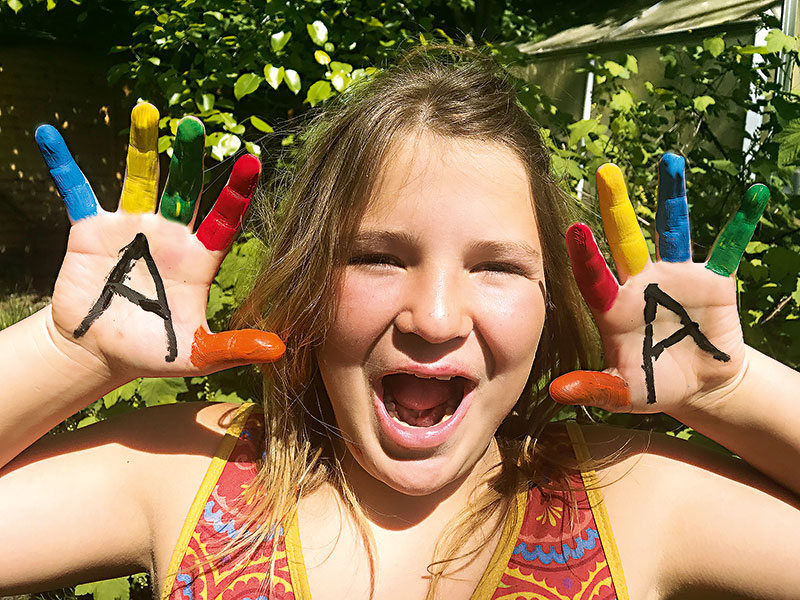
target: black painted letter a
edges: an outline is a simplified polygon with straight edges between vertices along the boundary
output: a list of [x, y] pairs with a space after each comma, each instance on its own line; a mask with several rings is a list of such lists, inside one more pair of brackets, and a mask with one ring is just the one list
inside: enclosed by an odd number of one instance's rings
[[[169, 307], [167, 301], [163, 281], [158, 271], [149, 249], [148, 241], [143, 233], [137, 233], [132, 242], [122, 249], [122, 256], [110, 273], [99, 297], [79, 326], [73, 333], [75, 339], [83, 336], [94, 322], [109, 306], [114, 294], [120, 295], [144, 310], [155, 314], [164, 320], [167, 343], [167, 353], [164, 359], [168, 362], [174, 362], [177, 356], [177, 343]], [[158, 299], [151, 299], [134, 290], [123, 283], [138, 259], [144, 259], [155, 286]]]

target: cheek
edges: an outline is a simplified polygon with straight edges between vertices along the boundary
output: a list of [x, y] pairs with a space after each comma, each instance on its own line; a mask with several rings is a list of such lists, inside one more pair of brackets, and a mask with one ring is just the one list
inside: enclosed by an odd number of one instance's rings
[[339, 292], [339, 298], [333, 325], [328, 337], [328, 342], [350, 351], [365, 350], [373, 345], [374, 341], [390, 326], [394, 316], [394, 299], [398, 293], [389, 282], [376, 282], [374, 278], [369, 278], [357, 273], [345, 273]]
[[544, 288], [536, 282], [517, 293], [499, 290], [482, 294], [481, 324], [480, 329], [483, 338], [491, 350], [497, 369], [517, 368], [524, 372], [526, 377], [535, 356], [543, 326], [545, 313], [544, 302]]

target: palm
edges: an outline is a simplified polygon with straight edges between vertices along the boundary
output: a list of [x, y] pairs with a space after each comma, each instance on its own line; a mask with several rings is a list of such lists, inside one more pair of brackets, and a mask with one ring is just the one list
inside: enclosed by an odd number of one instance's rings
[[[620, 288], [614, 305], [607, 312], [596, 314], [596, 320], [604, 347], [607, 371], [623, 378], [630, 388], [631, 410], [635, 412], [667, 412], [715, 389], [735, 377], [742, 367], [744, 356], [744, 345], [736, 303], [734, 279], [716, 275], [699, 263], [678, 263], [656, 262], [649, 264], [639, 273], [630, 277]], [[643, 365], [643, 349], [645, 338], [644, 292], [646, 287], [653, 283], [679, 303], [712, 345], [731, 357], [728, 361], [717, 360], [709, 353], [701, 349], [690, 335], [666, 349], [652, 362], [656, 401], [649, 404]], [[653, 326], [653, 346], [683, 328], [678, 315], [664, 306], [658, 306]]]
[[[163, 283], [177, 341], [177, 355], [174, 361], [166, 362], [167, 342], [164, 319], [145, 310], [123, 297], [115, 295], [107, 309], [91, 325], [78, 342], [116, 369], [133, 370], [139, 375], [176, 375], [194, 370], [190, 360], [192, 339], [197, 328], [206, 325], [205, 310], [209, 287], [221, 259], [220, 252], [209, 252], [186, 227], [152, 214], [109, 213], [101, 211], [96, 215], [78, 222], [72, 227], [66, 255], [53, 295], [53, 323], [65, 337], [75, 339], [74, 333], [102, 293], [106, 279], [120, 259], [121, 250], [129, 244], [139, 232], [144, 234]], [[137, 260], [124, 284], [150, 298], [157, 298], [154, 281], [143, 260]]]

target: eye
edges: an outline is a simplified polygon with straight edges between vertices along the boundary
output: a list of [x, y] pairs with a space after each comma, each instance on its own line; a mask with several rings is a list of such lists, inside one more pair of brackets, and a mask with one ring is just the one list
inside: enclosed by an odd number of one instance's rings
[[527, 276], [527, 271], [520, 266], [512, 263], [496, 261], [497, 262], [488, 262], [482, 263], [474, 267], [473, 270], [477, 272], [485, 272], [491, 274], [501, 275], [506, 274], [512, 275]]
[[402, 267], [401, 263], [397, 257], [388, 254], [378, 253], [364, 253], [355, 255], [349, 259], [348, 264], [353, 265], [357, 265], [381, 267], [386, 267], [391, 266]]

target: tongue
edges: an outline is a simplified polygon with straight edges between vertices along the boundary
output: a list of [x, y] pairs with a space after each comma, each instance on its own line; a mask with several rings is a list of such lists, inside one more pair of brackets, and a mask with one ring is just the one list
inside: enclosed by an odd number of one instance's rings
[[393, 403], [397, 416], [403, 421], [410, 425], [417, 427], [430, 427], [439, 423], [448, 411], [449, 405], [453, 411], [453, 404], [461, 400], [461, 385], [456, 378], [446, 381], [432, 379], [422, 379], [406, 374], [396, 374], [385, 377], [383, 382], [384, 390], [384, 400]]
[[453, 384], [454, 380], [444, 381], [433, 379], [423, 379], [407, 374], [396, 374], [385, 377], [383, 382], [384, 390], [390, 394], [396, 404], [406, 408], [418, 411], [430, 409], [445, 404], [454, 396], [453, 392], [454, 388]]

